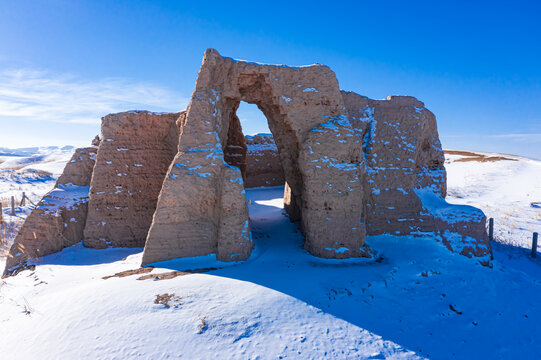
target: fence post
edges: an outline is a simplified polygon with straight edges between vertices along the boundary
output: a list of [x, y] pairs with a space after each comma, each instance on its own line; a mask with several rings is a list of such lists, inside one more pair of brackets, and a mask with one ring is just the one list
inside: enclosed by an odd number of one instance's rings
[[491, 218], [489, 220], [489, 241], [493, 241], [493, 236], [494, 224], [494, 220], [495, 219]]
[[20, 205], [22, 207], [26, 206], [25, 205], [25, 201], [26, 197], [25, 192], [22, 193], [22, 197]]
[[0, 200], [0, 224], [4, 223], [3, 222], [3, 214], [2, 203]]
[[532, 257], [535, 258], [536, 256], [537, 251], [538, 233], [536, 232], [533, 233], [532, 244]]
[[15, 200], [14, 196], [11, 196], [11, 210], [12, 208], [11, 215], [14, 216], [15, 216]]

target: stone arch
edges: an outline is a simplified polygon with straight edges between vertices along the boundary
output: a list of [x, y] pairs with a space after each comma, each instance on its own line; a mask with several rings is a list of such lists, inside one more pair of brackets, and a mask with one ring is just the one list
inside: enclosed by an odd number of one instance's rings
[[285, 202], [285, 208], [293, 222], [301, 220], [302, 202], [302, 190], [303, 186], [302, 175], [298, 167], [299, 147], [299, 138], [286, 114], [280, 111], [279, 97], [273, 96], [273, 90], [267, 75], [260, 74], [239, 74], [237, 82], [239, 97], [224, 99], [223, 117], [229, 119], [227, 139], [223, 147], [225, 161], [229, 164], [239, 167], [243, 175], [243, 180], [246, 181], [245, 173], [246, 165], [246, 146], [240, 123], [236, 113], [241, 101], [251, 104], [255, 104], [264, 115], [277, 147], [286, 182], [284, 198]]
[[240, 101], [256, 104], [266, 117], [278, 148], [287, 184], [284, 196], [285, 206], [292, 220], [298, 220], [305, 237], [305, 248], [314, 255], [333, 258], [341, 258], [366, 255], [362, 189], [359, 181], [363, 172], [360, 137], [348, 121], [344, 104], [335, 75], [328, 67], [319, 65], [296, 68], [255, 64], [221, 57], [216, 50], [209, 49], [205, 54], [186, 116], [186, 122], [179, 143], [179, 151], [174, 160], [164, 183], [145, 246], [142, 264], [175, 258], [216, 253], [218, 259], [224, 261], [245, 260], [254, 246], [251, 239], [242, 170], [245, 159], [232, 160], [234, 149], [244, 150], [239, 121], [236, 112]]

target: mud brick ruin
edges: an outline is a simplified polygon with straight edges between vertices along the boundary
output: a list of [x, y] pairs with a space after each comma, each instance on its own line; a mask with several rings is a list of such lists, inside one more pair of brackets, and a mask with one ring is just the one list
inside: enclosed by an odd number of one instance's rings
[[[304, 247], [310, 254], [325, 258], [372, 257], [374, 252], [365, 245], [366, 236], [381, 234], [403, 235], [432, 234], [451, 250], [489, 265], [491, 250], [485, 228], [486, 217], [480, 209], [445, 203], [446, 177], [443, 152], [438, 136], [435, 116], [417, 99], [407, 96], [390, 96], [384, 100], [373, 100], [352, 92], [341, 91], [336, 77], [329, 67], [321, 65], [298, 67], [263, 65], [223, 57], [214, 49], [205, 52], [190, 104], [185, 112], [167, 114], [133, 111], [103, 117], [101, 138], [91, 147], [77, 150], [53, 190], [46, 195], [25, 221], [9, 253], [4, 276], [16, 273], [30, 264], [34, 258], [56, 252], [81, 241], [87, 248], [144, 247], [142, 265], [176, 258], [213, 254], [221, 261], [239, 261], [249, 258], [253, 245], [244, 187], [285, 185], [284, 206], [291, 220], [298, 223], [305, 239]], [[267, 118], [272, 135], [244, 136], [236, 111], [241, 101], [256, 104]]]

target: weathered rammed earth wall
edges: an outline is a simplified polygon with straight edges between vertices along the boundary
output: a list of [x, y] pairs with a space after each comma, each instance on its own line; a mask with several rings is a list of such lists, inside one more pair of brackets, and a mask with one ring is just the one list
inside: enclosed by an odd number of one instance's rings
[[186, 125], [176, 157], [164, 184], [144, 251], [143, 264], [178, 257], [216, 253], [218, 259], [226, 261], [247, 259], [253, 245], [247, 234], [249, 225], [241, 181], [262, 183], [257, 174], [268, 170], [261, 166], [254, 173], [247, 163], [245, 145], [240, 136], [240, 125], [235, 113], [240, 101], [257, 104], [266, 116], [275, 140], [286, 182], [284, 198], [285, 207], [293, 221], [298, 221], [305, 236], [305, 248], [314, 255], [335, 258], [371, 255], [364, 243], [366, 234], [417, 234], [436, 232], [450, 249], [468, 256], [478, 256], [484, 264], [490, 257], [490, 245], [486, 238], [484, 213], [474, 208], [445, 204], [445, 168], [434, 115], [416, 98], [396, 96], [378, 102], [353, 93], [341, 92], [333, 72], [327, 67], [318, 65], [296, 68], [255, 64], [222, 57], [214, 50], [207, 50], [187, 114]]
[[207, 50], [186, 115], [186, 122], [180, 142], [179, 150], [166, 178], [148, 236], [143, 257], [143, 264], [178, 257], [216, 253], [218, 259], [226, 261], [247, 259], [252, 249], [242, 170], [225, 162], [224, 153], [228, 151], [231, 140], [238, 147], [234, 128], [238, 128], [235, 113], [240, 101], [257, 104], [267, 118], [279, 151], [287, 184], [285, 197], [287, 210], [293, 220], [299, 220], [305, 237], [305, 248], [316, 256], [339, 258], [355, 256], [366, 256], [362, 185], [359, 180], [364, 171], [359, 143], [361, 139], [349, 123], [336, 77], [328, 67], [319, 65], [296, 68], [281, 66], [267, 66], [237, 61], [222, 57], [214, 50]]
[[90, 196], [88, 216], [84, 233], [84, 246], [93, 248], [120, 247], [144, 247], [145, 241], [165, 175], [170, 164], [177, 151], [178, 142], [183, 116], [179, 119], [180, 113], [161, 114], [144, 111], [131, 111], [105, 116], [102, 120], [102, 140], [98, 150], [96, 163], [90, 185]]
[[[210, 48], [205, 54], [189, 107], [184, 114], [159, 114], [139, 111], [108, 115], [102, 119], [102, 137], [94, 167], [95, 148], [78, 150], [54, 189], [29, 216], [11, 250], [5, 275], [24, 267], [30, 258], [54, 252], [84, 239], [85, 246], [100, 248], [112, 246], [145, 246], [142, 264], [182, 257], [216, 253], [218, 260], [232, 261], [248, 259], [254, 245], [251, 238], [244, 187], [281, 184], [285, 181], [284, 205], [292, 221], [297, 221], [305, 237], [305, 249], [314, 255], [329, 258], [373, 256], [364, 243], [367, 234], [435, 234], [449, 249], [488, 264], [492, 254], [485, 230], [485, 217], [482, 211], [468, 206], [451, 205], [445, 202], [446, 182], [443, 158], [434, 115], [416, 98], [405, 96], [392, 96], [385, 100], [372, 100], [354, 93], [340, 91], [335, 75], [327, 66], [315, 65], [297, 68], [255, 64], [222, 57]], [[236, 111], [241, 101], [257, 104], [267, 118], [274, 137], [244, 137]]]
[[30, 265], [32, 259], [57, 252], [68, 246], [73, 245], [83, 240], [83, 230], [86, 222], [89, 187], [92, 171], [95, 161], [97, 148], [95, 147], [77, 149], [65, 168], [62, 175], [58, 179], [54, 189], [44, 196], [37, 206], [28, 216], [15, 239], [7, 258], [3, 276], [15, 274]]
[[273, 186], [281, 186], [285, 184], [285, 179], [281, 163], [279, 157], [278, 149], [271, 134], [258, 134], [251, 136], [245, 136], [245, 140], [247, 149], [246, 162], [246, 172], [245, 187], [250, 188], [254, 187]]
[[366, 223], [368, 236], [386, 233], [398, 235], [436, 232], [449, 249], [467, 256], [475, 256], [484, 264], [488, 264], [491, 256], [491, 248], [485, 228], [486, 217], [482, 211], [470, 206], [452, 205], [445, 202], [446, 188], [446, 172], [444, 166], [444, 156], [438, 134], [435, 116], [419, 100], [409, 96], [391, 96], [384, 100], [373, 100], [355, 93], [341, 91], [352, 125], [362, 133], [363, 142], [362, 146], [366, 171], [364, 179], [364, 187], [366, 206]]

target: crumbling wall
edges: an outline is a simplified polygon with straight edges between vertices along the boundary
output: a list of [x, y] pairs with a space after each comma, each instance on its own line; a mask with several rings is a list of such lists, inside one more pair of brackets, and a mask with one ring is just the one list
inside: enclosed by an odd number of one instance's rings
[[62, 173], [57, 180], [55, 187], [61, 185], [72, 184], [76, 186], [89, 186], [91, 179], [93, 170], [96, 160], [96, 155], [99, 144], [97, 141], [97, 145], [85, 148], [76, 149], [70, 160], [66, 165]]
[[284, 185], [285, 181], [284, 174], [280, 160], [278, 149], [273, 138], [272, 134], [258, 134], [251, 136], [245, 136], [245, 142], [247, 147], [246, 166], [246, 179], [245, 184], [247, 188], [269, 186], [279, 186]]
[[[242, 169], [226, 162], [223, 155], [230, 150], [228, 139], [241, 139], [230, 134], [233, 117], [240, 101], [256, 104], [266, 116], [278, 148], [287, 186], [285, 207], [293, 221], [298, 221], [305, 236], [305, 249], [316, 255], [326, 257], [350, 257], [364, 254], [364, 224], [362, 220], [362, 187], [358, 179], [362, 171], [356, 144], [360, 139], [346, 135], [354, 133], [348, 121], [335, 75], [328, 67], [319, 65], [296, 68], [255, 64], [221, 57], [216, 50], [208, 49], [205, 54], [188, 110], [179, 149], [164, 183], [143, 256], [143, 264], [177, 257], [203, 255], [216, 253], [218, 259], [226, 261], [247, 259], [253, 246], [249, 234], [249, 222], [244, 191]], [[333, 185], [329, 186], [328, 180], [333, 178]], [[341, 171], [346, 163], [348, 171]], [[229, 200], [224, 202], [225, 194]]]
[[366, 174], [364, 178], [364, 187], [366, 203], [366, 222], [368, 235], [388, 233], [396, 235], [431, 233], [435, 232], [440, 235], [449, 249], [465, 255], [478, 257], [485, 264], [492, 253], [485, 229], [486, 218], [481, 210], [472, 207], [452, 205], [445, 202], [446, 188], [446, 173], [444, 165], [444, 156], [439, 139], [435, 116], [419, 100], [409, 96], [391, 96], [384, 100], [372, 100], [354, 93], [342, 92], [350, 120], [362, 134], [362, 149], [366, 167]]
[[84, 233], [84, 245], [93, 248], [118, 247], [143, 247], [150, 227], [158, 198], [166, 172], [178, 148], [178, 141], [184, 115], [177, 113], [154, 113], [146, 111], [131, 111], [105, 116], [102, 120], [101, 141], [97, 155], [97, 159], [90, 185], [90, 196], [88, 216]]
[[54, 189], [45, 195], [28, 216], [16, 237], [7, 257], [5, 269], [2, 276], [15, 274], [32, 264], [33, 259], [60, 251], [64, 248], [75, 244], [83, 240], [83, 231], [86, 221], [88, 197], [91, 174], [95, 162], [97, 147], [76, 149], [71, 159], [67, 164], [62, 174], [58, 179]]
[[236, 109], [234, 109], [230, 112], [229, 127], [227, 137], [227, 144], [224, 150], [224, 161], [228, 164], [237, 167], [241, 172], [244, 183], [246, 183], [247, 169], [247, 146], [242, 131], [240, 121], [236, 114]]
[[[222, 261], [246, 260], [253, 249], [244, 187], [285, 184], [284, 206], [291, 220], [297, 222], [305, 237], [304, 248], [314, 255], [327, 258], [369, 257], [373, 254], [364, 244], [366, 235], [386, 234], [432, 234], [453, 251], [489, 264], [491, 251], [485, 228], [486, 217], [480, 209], [445, 203], [446, 183], [444, 160], [434, 115], [417, 99], [407, 96], [391, 96], [384, 100], [375, 100], [350, 92], [340, 91], [335, 75], [327, 66], [315, 65], [297, 68], [249, 63], [220, 56], [216, 50], [208, 49], [205, 54], [188, 110], [179, 114], [160, 114], [136, 111], [108, 115], [102, 119], [102, 139], [96, 138], [99, 149], [91, 148], [78, 150], [51, 192], [47, 194], [27, 219], [10, 252], [5, 275], [27, 266], [30, 258], [49, 254], [81, 240], [84, 232], [84, 245], [97, 248], [113, 246], [144, 247], [143, 264], [181, 257], [215, 254]], [[256, 104], [267, 118], [273, 136], [244, 137], [236, 112], [240, 101]]]
[[392, 96], [385, 100], [372, 100], [351, 92], [342, 92], [350, 119], [363, 135], [362, 151], [366, 166], [366, 175], [364, 181], [367, 211], [367, 234], [378, 234], [382, 233], [405, 234], [421, 230], [420, 213], [422, 208], [420, 200], [413, 190], [417, 188], [429, 187], [442, 196], [445, 196], [445, 178], [444, 157], [438, 137], [435, 118], [433, 114], [425, 108], [423, 103], [412, 97]]

